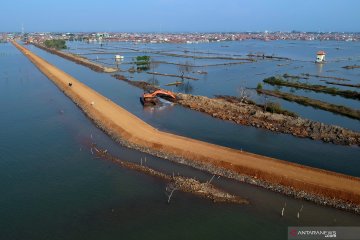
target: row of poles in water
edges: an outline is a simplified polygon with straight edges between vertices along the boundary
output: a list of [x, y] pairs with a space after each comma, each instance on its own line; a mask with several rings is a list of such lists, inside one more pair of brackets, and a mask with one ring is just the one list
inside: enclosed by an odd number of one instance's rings
[[[286, 202], [285, 202], [283, 207], [281, 211], [281, 216], [283, 217], [285, 212], [286, 204]], [[299, 220], [300, 216], [300, 212], [301, 213], [303, 209], [303, 204], [297, 213], [297, 217]]]

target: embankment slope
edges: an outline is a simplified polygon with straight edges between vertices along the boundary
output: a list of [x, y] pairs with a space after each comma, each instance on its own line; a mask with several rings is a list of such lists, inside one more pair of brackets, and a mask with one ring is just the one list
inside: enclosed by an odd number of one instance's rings
[[50, 53], [55, 54], [59, 56], [74, 62], [88, 67], [93, 70], [97, 72], [102, 72], [111, 73], [116, 72], [119, 70], [117, 68], [107, 67], [98, 63], [89, 60], [78, 55], [67, 52], [62, 52], [64, 51], [49, 48], [43, 45], [44, 44], [33, 43], [33, 45], [37, 47]]

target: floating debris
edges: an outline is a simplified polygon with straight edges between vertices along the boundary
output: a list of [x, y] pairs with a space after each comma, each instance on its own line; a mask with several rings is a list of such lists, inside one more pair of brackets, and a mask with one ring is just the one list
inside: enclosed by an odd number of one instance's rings
[[350, 66], [346, 66], [342, 67], [342, 68], [350, 70], [351, 69], [353, 69], [360, 68], [360, 65], [352, 65]]
[[100, 149], [97, 145], [93, 144], [91, 149], [94, 149], [97, 156], [107, 160], [109, 160], [123, 167], [154, 176], [170, 182], [167, 186], [167, 192], [171, 192], [168, 195], [168, 204], [175, 190], [179, 190], [185, 192], [189, 192], [204, 198], [210, 199], [215, 202], [223, 202], [241, 204], [246, 204], [250, 203], [246, 199], [227, 193], [211, 184], [211, 181], [214, 179], [215, 175], [208, 181], [204, 183], [194, 179], [181, 176], [170, 175], [160, 172], [148, 167], [143, 165], [143, 161], [141, 157], [141, 165], [121, 160], [109, 154], [107, 150]]
[[176, 81], [178, 82], [174, 82], [170, 83], [164, 85], [167, 86], [174, 86], [175, 85], [176, 86], [181, 85], [184, 83], [180, 81]]

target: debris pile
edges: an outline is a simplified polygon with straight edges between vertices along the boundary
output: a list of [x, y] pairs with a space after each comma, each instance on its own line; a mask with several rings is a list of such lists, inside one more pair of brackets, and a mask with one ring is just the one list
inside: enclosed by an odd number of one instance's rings
[[[181, 176], [175, 176], [174, 174], [171, 176], [155, 170], [144, 165], [142, 160], [141, 165], [121, 160], [109, 154], [107, 150], [103, 150], [93, 144], [90, 150], [97, 156], [111, 161], [123, 167], [147, 174], [153, 176], [169, 181], [169, 183], [167, 187], [167, 191], [171, 192], [168, 202], [169, 202], [173, 192], [176, 190], [192, 193], [201, 197], [205, 198], [210, 199], [215, 202], [223, 202], [241, 204], [248, 204], [249, 202], [245, 199], [242, 198], [223, 191], [211, 184], [211, 181], [214, 177], [209, 181], [204, 183], [197, 180], [193, 178], [189, 178]], [[94, 151], [91, 150], [94, 149]]]

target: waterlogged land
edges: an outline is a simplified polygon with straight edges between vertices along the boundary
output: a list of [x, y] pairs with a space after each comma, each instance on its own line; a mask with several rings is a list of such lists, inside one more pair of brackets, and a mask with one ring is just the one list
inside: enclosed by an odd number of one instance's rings
[[[346, 145], [360, 145], [360, 133], [354, 132], [337, 126], [327, 125], [322, 123], [300, 118], [293, 113], [287, 111], [282, 109], [269, 109], [270, 103], [267, 107], [245, 101], [239, 98], [228, 96], [218, 96], [215, 98], [210, 98], [203, 96], [196, 96], [188, 94], [177, 93], [176, 103], [188, 108], [208, 114], [213, 117], [234, 122], [238, 124], [256, 127], [257, 128], [263, 128], [271, 131], [284, 133], [299, 137], [310, 138], [314, 140], [320, 140], [337, 144]], [[120, 75], [114, 75], [114, 77], [146, 91], [152, 91], [160, 89], [146, 82], [140, 81], [131, 81]], [[326, 105], [324, 108], [338, 112], [341, 112], [355, 118], [360, 119], [360, 112], [349, 109], [344, 109], [339, 106], [330, 106]], [[263, 90], [259, 90], [261, 93], [270, 95], [270, 92]], [[321, 103], [317, 102], [316, 106], [321, 106]], [[311, 101], [307, 100], [308, 105], [311, 105]], [[271, 94], [279, 98], [280, 95]], [[298, 97], [297, 101], [301, 101]]]
[[58, 49], [54, 48], [49, 48], [51, 47], [41, 44], [34, 44], [35, 46], [53, 54], [59, 55], [59, 56], [79, 64], [86, 66], [95, 71], [100, 72], [105, 72], [109, 73], [118, 71], [117, 70], [117, 68], [115, 68], [104, 66], [98, 63], [96, 63], [87, 59], [74, 54], [68, 53], [63, 52]]
[[353, 84], [339, 83], [337, 82], [323, 81], [327, 84], [341, 86], [356, 88], [360, 88], [360, 84]]
[[[180, 97], [179, 103], [194, 110], [205, 112], [210, 115], [224, 120], [230, 120], [240, 124], [264, 128], [273, 131], [287, 133], [300, 137], [307, 137], [316, 140], [321, 140], [338, 144], [355, 145], [359, 144], [358, 134], [345, 129], [340, 131], [337, 127], [329, 126], [307, 120], [295, 121], [290, 121], [286, 118], [297, 116], [293, 113], [285, 118], [280, 118], [273, 113], [266, 113], [272, 117], [255, 114], [263, 109], [257, 104], [249, 104], [246, 112], [248, 113], [243, 116], [244, 105], [235, 107], [235, 102], [228, 102], [226, 106], [219, 104], [217, 100], [211, 100], [205, 97], [200, 102], [200, 97], [190, 100], [184, 100], [184, 96], [189, 96], [185, 94]], [[287, 93], [277, 94], [268, 90], [262, 90], [267, 96], [280, 97], [285, 100], [292, 101], [306, 106], [310, 106], [356, 119], [359, 119], [359, 111], [351, 108], [320, 101]], [[264, 79], [264, 82], [271, 85], [291, 87], [310, 90], [317, 92], [322, 92], [334, 95], [339, 95], [348, 98], [358, 98], [359, 93], [351, 90], [344, 90], [294, 81], [287, 81], [279, 77], [272, 77]], [[179, 71], [182, 75], [144, 71], [148, 74], [169, 77], [178, 77], [184, 79], [198, 80], [198, 78], [188, 76], [184, 76], [185, 72], [190, 73], [192, 69], [191, 64], [187, 62], [185, 65], [180, 65]], [[153, 78], [151, 85], [144, 82], [137, 82], [129, 81], [124, 75], [114, 75], [119, 79], [126, 81], [131, 84], [146, 90], [151, 90], [158, 89], [151, 86], [156, 83], [157, 79]], [[325, 76], [306, 74], [299, 76], [285, 73], [284, 78], [297, 80], [302, 78], [307, 80], [311, 77], [320, 77], [331, 78], [337, 80], [347, 80], [347, 79], [329, 76]], [[261, 59], [292, 60], [284, 57], [267, 56], [263, 54]], [[167, 83], [163, 87], [178, 86], [184, 86], [182, 81], [182, 84], [177, 83]], [[152, 53], [164, 55], [163, 51], [151, 51], [147, 50], [146, 53]], [[223, 59], [229, 60], [229, 57], [215, 56], [212, 58]], [[181, 54], [165, 54], [174, 57], [181, 57]], [[257, 57], [261, 57], [260, 55], [248, 54], [248, 56]], [[246, 96], [240, 96], [247, 98], [248, 102], [253, 102]], [[127, 50], [140, 51], [136, 49], [131, 48]], [[187, 83], [187, 87], [191, 89], [190, 83]], [[283, 109], [281, 113], [290, 112]], [[243, 101], [238, 101], [237, 104], [243, 104]], [[232, 60], [245, 60], [236, 58]], [[264, 107], [265, 111], [269, 107]], [[156, 61], [156, 65], [160, 64]], [[261, 93], [261, 89], [257, 92]], [[269, 103], [264, 104], [269, 106]]]
[[[320, 92], [344, 97], [352, 99], [358, 99], [359, 93], [355, 91], [339, 89], [325, 86], [298, 82], [298, 78], [308, 80], [312, 77], [315, 78], [325, 78], [342, 81], [351, 81], [345, 78], [334, 76], [327, 76], [316, 74], [304, 73], [296, 75], [285, 73], [283, 78], [295, 80], [293, 81], [286, 81], [282, 79], [268, 78], [264, 80], [265, 83], [277, 86], [283, 86]], [[315, 109], [320, 109], [355, 119], [358, 119], [358, 110], [354, 108], [302, 96], [297, 96], [293, 94], [284, 92], [281, 99], [288, 101], [297, 103], [306, 106], [311, 106]], [[157, 77], [177, 77], [183, 80], [194, 80], [200, 78], [190, 76], [190, 74], [206, 72], [201, 70], [195, 71], [191, 70], [196, 66], [192, 63], [186, 61], [183, 63], [178, 63], [179, 70], [179, 74], [173, 74], [150, 71], [143, 71], [147, 74], [154, 75], [149, 81], [152, 85], [159, 85], [159, 81]], [[195, 59], [208, 59], [227, 60], [245, 60], [238, 55], [224, 54], [211, 52], [199, 51], [193, 51], [193, 55], [190, 55]], [[150, 48], [142, 50], [142, 49], [130, 47], [122, 47], [119, 49], [124, 49], [138, 53], [149, 54], [179, 58], [182, 56], [189, 57], [189, 51], [184, 50], [184, 54], [170, 53], [165, 50], [155, 50]], [[174, 88], [181, 89], [187, 93], [192, 92], [194, 88], [193, 83], [181, 81], [177, 82], [169, 82], [163, 84], [163, 88]], [[251, 53], [246, 56], [255, 57], [260, 61], [270, 59], [278, 61], [287, 61], [289, 65], [296, 60], [286, 57], [262, 54], [255, 54]], [[306, 134], [299, 134], [299, 131], [295, 130], [291, 127], [290, 131], [284, 131], [287, 133], [291, 133], [296, 136], [307, 136], [313, 139], [322, 139], [329, 142], [328, 137], [316, 137]], [[228, 114], [214, 114], [213, 110], [207, 110], [208, 113], [215, 116], [220, 116], [219, 118], [228, 120], [231, 119], [238, 123], [240, 121]], [[120, 75], [123, 80], [139, 75], [142, 71], [135, 72], [128, 70], [130, 74], [128, 77]], [[151, 68], [153, 71], [162, 62], [152, 59], [154, 63]], [[257, 127], [261, 126], [256, 122], [250, 122], [246, 124]], [[341, 84], [340, 82], [339, 86], [348, 87], [354, 87], [354, 84]], [[205, 109], [201, 106], [189, 108], [202, 111]], [[142, 84], [144, 89], [147, 84], [141, 81], [132, 85], [137, 85]], [[293, 116], [298, 115], [295, 111], [284, 109], [283, 112], [293, 112]], [[279, 98], [280, 94], [266, 94], [269, 96]], [[315, 127], [314, 131], [321, 135], [323, 130], [318, 131]], [[275, 130], [280, 128], [265, 127], [266, 129]], [[261, 103], [259, 105], [268, 105], [274, 103]], [[249, 103], [254, 101], [246, 96]], [[100, 52], [107, 54], [106, 48]], [[264, 90], [263, 92], [270, 93], [270, 90]], [[272, 124], [271, 120], [267, 119], [269, 121], [267, 125]], [[276, 64], [283, 67], [286, 64]], [[304, 129], [309, 129], [305, 123]], [[184, 76], [185, 72], [185, 68], [188, 75]], [[332, 142], [340, 143], [337, 141], [329, 140]], [[183, 105], [189, 107], [188, 103]], [[124, 70], [119, 70], [124, 73]], [[131, 81], [127, 81], [131, 84]], [[289, 96], [292, 96], [291, 100]], [[266, 121], [265, 117], [263, 121]], [[279, 132], [285, 132], [281, 130]]]
[[335, 88], [331, 88], [326, 86], [320, 85], [316, 85], [305, 83], [298, 82], [294, 81], [287, 81], [283, 79], [280, 77], [272, 77], [264, 79], [264, 83], [265, 83], [276, 86], [284, 86], [296, 88], [301, 89], [309, 90], [317, 92], [322, 92], [327, 94], [336, 95], [342, 96], [346, 98], [350, 98], [360, 100], [360, 92], [349, 90], [342, 90]]
[[169, 175], [155, 170], [147, 166], [146, 165], [146, 157], [143, 161], [141, 158], [141, 165], [129, 162], [124, 161], [111, 155], [108, 151], [104, 149], [100, 149], [97, 145], [93, 144], [90, 150], [94, 149], [96, 156], [103, 158], [121, 166], [125, 168], [137, 171], [143, 173], [168, 181], [168, 185], [166, 189], [168, 193], [168, 203], [170, 203], [171, 198], [175, 191], [179, 191], [188, 192], [200, 196], [200, 197], [209, 199], [215, 202], [219, 202], [241, 204], [248, 204], [249, 202], [245, 199], [238, 196], [235, 196], [220, 189], [211, 184], [211, 181], [214, 179], [215, 175], [210, 179], [206, 182], [200, 182], [193, 178], [189, 178], [173, 174], [174, 175]]
[[320, 109], [343, 115], [352, 118], [359, 120], [360, 120], [360, 110], [352, 109], [347, 107], [334, 104], [332, 104], [314, 99], [309, 98], [301, 96], [299, 96], [289, 93], [285, 93], [277, 90], [277, 91], [258, 89], [257, 92], [266, 95], [284, 99], [288, 101], [292, 101], [300, 104], [306, 106], [310, 106], [314, 108]]
[[[150, 153], [163, 155], [168, 154], [174, 161], [182, 159], [194, 166], [198, 165], [202, 169], [209, 169], [215, 167], [215, 172], [224, 168], [227, 178], [235, 173], [240, 174], [236, 179], [241, 179], [243, 175], [260, 181], [253, 180], [253, 184], [258, 184], [271, 189], [275, 187], [283, 193], [343, 209], [347, 209], [355, 212], [359, 211], [359, 195], [357, 191], [360, 180], [353, 177], [290, 163], [212, 144], [159, 131], [147, 124], [87, 86], [45, 61], [17, 43], [12, 43], [22, 52], [69, 97], [100, 127], [112, 137], [137, 149], [146, 149]], [[74, 84], [69, 87], [68, 82]]]
[[[153, 77], [154, 84], [171, 91], [211, 97], [218, 95], [240, 96], [239, 89], [245, 88], [249, 89], [251, 100], [263, 105], [264, 96], [250, 90], [256, 88], [257, 84], [269, 76], [280, 75], [299, 76], [312, 85], [320, 85], [324, 79], [340, 81], [346, 81], [353, 86], [359, 84], [356, 69], [349, 71], [343, 68], [344, 65], [356, 65], [357, 56], [355, 43], [328, 42], [322, 43], [312, 42], [272, 42], [247, 41], [243, 42], [230, 42], [225, 49], [221, 43], [203, 44], [147, 44], [115, 43], [91, 44], [71, 43], [68, 51], [84, 56], [96, 62], [101, 53], [101, 64], [114, 65], [114, 54], [119, 54], [125, 57], [119, 66], [121, 72], [129, 79], [148, 81]], [[297, 103], [274, 97], [269, 97], [270, 101], [277, 102], [287, 110], [305, 118], [329, 124], [334, 124], [360, 132], [360, 127], [356, 121], [347, 119], [337, 114], [324, 115], [322, 110], [317, 110], [313, 108], [305, 108]], [[148, 76], [148, 72], [127, 72], [133, 65], [134, 56], [149, 55], [155, 64], [149, 71], [165, 75]], [[327, 103], [357, 109], [355, 101], [344, 99], [337, 99], [335, 95], [324, 96], [320, 91], [315, 98], [313, 93], [303, 91], [301, 95]], [[184, 79], [184, 84], [173, 85], [167, 74], [181, 76], [180, 66], [187, 66], [191, 69], [183, 75], [199, 79], [195, 82]], [[327, 64], [319, 65], [314, 64], [314, 54], [323, 44], [328, 50]], [[350, 91], [355, 89], [349, 86], [339, 86], [340, 91]], [[256, 60], [239, 62], [233, 58], [249, 59]], [[287, 93], [295, 88], [284, 87]], [[197, 72], [207, 72], [206, 75], [197, 74]], [[263, 86], [269, 90], [269, 86]], [[224, 57], [228, 59], [218, 59]]]
[[[100, 131], [38, 70], [10, 44], [3, 44], [0, 51], [0, 64], [5, 67], [0, 69], [0, 96], [7, 104], [3, 106], [1, 122], [4, 127], [0, 139], [2, 148], [0, 166], [1, 188], [7, 190], [2, 193], [1, 224], [0, 239], [44, 239], [49, 237], [63, 239], [115, 239], [119, 237], [142, 239], [159, 239], [165, 235], [181, 239], [253, 239], [276, 240], [286, 232], [289, 225], [317, 225], [353, 226], [359, 223], [358, 215], [321, 206], [268, 191], [264, 189], [224, 178], [215, 177], [211, 183], [227, 192], [250, 199], [251, 205], [215, 204], [210, 201], [177, 191], [173, 194], [170, 205], [166, 204], [168, 197], [165, 193], [166, 184], [162, 180], [99, 160], [83, 144], [97, 141], [104, 149], [108, 149], [122, 160], [140, 164], [140, 158], [144, 159], [144, 154], [118, 145]], [[82, 80], [87, 84], [158, 128], [197, 138], [235, 147], [300, 163], [356, 176], [360, 176], [358, 163], [359, 153], [357, 149], [292, 137], [285, 134], [276, 134], [251, 127], [243, 127], [183, 108], [177, 105], [153, 110], [142, 109], [138, 99], [142, 91], [112, 78], [107, 74], [100, 74], [32, 47], [35, 52], [51, 63]], [[213, 97], [211, 94], [237, 96], [237, 82], [243, 78], [252, 80], [240, 81], [242, 86], [253, 88], [267, 76], [272, 70], [281, 69], [280, 74], [287, 72], [296, 75], [312, 70], [311, 56], [308, 66], [304, 63], [299, 64], [299, 73], [288, 71], [292, 64], [279, 62], [282, 66], [265, 67], [257, 68], [255, 64], [231, 65], [227, 71], [223, 67], [200, 69], [209, 72], [207, 76], [199, 76], [200, 80], [192, 82], [192, 94]], [[212, 175], [145, 154], [147, 160], [146, 165], [172, 176], [178, 174], [206, 182], [212, 179]], [[293, 54], [298, 45], [302, 45], [301, 55], [306, 43], [252, 42], [239, 43], [246, 46], [245, 54], [252, 47], [273, 53], [265, 48], [271, 44], [273, 51], [283, 51]], [[348, 64], [342, 61], [325, 65], [321, 73], [314, 68], [314, 74], [344, 77], [356, 84], [355, 69], [344, 75], [340, 72], [326, 72]], [[259, 179], [245, 177], [239, 181], [252, 183], [257, 182], [267, 188], [282, 192], [281, 188], [260, 183]], [[233, 51], [232, 43], [225, 49], [215, 43], [208, 46], [215, 51]], [[179, 74], [176, 68], [170, 68], [159, 65], [158, 72]], [[335, 118], [322, 112], [331, 121], [341, 120], [340, 125], [353, 126], [344, 118]], [[281, 101], [282, 106], [302, 115], [301, 107], [294, 108]], [[175, 80], [158, 77], [160, 87]], [[135, 74], [134, 78], [147, 81], [146, 73]], [[191, 50], [201, 48], [200, 45], [179, 45]], [[337, 98], [335, 102], [351, 106], [352, 102]], [[99, 44], [84, 44], [87, 49], [101, 48]], [[343, 50], [330, 51], [330, 55], [343, 53]], [[288, 189], [288, 194], [297, 197], [295, 193]], [[163, 48], [168, 49], [178, 45], [167, 45]], [[138, 232], [140, 222], [146, 222]], [[296, 59], [300, 54], [295, 54], [289, 57]], [[162, 46], [153, 44], [148, 46], [158, 48]], [[338, 46], [346, 52], [347, 46]], [[24, 119], [20, 125], [15, 119]], [[232, 72], [239, 69], [232, 79]], [[201, 93], [205, 86], [209, 91]], [[298, 90], [296, 94], [308, 94]], [[59, 232], [59, 226], [67, 230]], [[181, 88], [170, 87], [171, 91]], [[179, 227], [189, 231], [179, 231]], [[281, 91], [288, 92], [285, 86]], [[281, 218], [282, 208], [285, 212]], [[125, 73], [129, 79], [131, 74]], [[134, 47], [141, 48], [142, 44]]]

